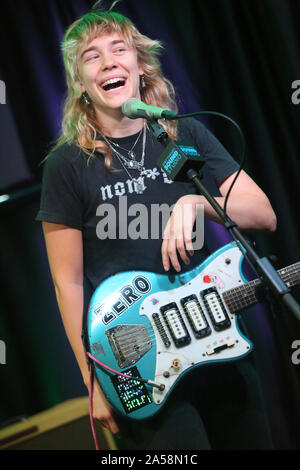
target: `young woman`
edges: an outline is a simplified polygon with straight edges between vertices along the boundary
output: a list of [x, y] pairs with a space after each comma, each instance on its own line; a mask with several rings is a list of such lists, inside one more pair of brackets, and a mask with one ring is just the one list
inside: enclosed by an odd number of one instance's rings
[[[66, 32], [62, 45], [68, 88], [60, 139], [45, 162], [41, 207], [37, 219], [42, 221], [48, 256], [57, 299], [66, 332], [81, 371], [84, 382], [89, 388], [89, 372], [81, 334], [88, 303], [93, 290], [107, 277], [119, 271], [139, 269], [161, 273], [188, 270], [197, 265], [210, 254], [209, 244], [206, 240], [202, 249], [194, 253], [191, 243], [191, 235], [196, 215], [197, 204], [203, 204], [205, 218], [220, 223], [219, 218], [203, 197], [197, 194], [191, 183], [172, 183], [159, 168], [156, 162], [163, 149], [152, 135], [143, 119], [128, 119], [122, 112], [122, 104], [129, 98], [138, 98], [148, 104], [176, 110], [173, 86], [162, 74], [158, 57], [162, 44], [141, 35], [128, 18], [114, 12], [92, 11], [73, 23]], [[245, 399], [244, 387], [248, 380], [238, 364], [208, 371], [211, 381], [221, 387], [223, 397], [219, 402], [223, 411], [231, 409], [222, 426], [223, 438], [214, 441], [215, 429], [213, 423], [218, 406], [208, 413], [209, 396], [205, 401], [206, 372], [198, 371], [173, 393], [169, 403], [157, 418], [134, 425], [131, 430], [132, 448], [152, 449], [196, 449], [229, 446], [227, 429], [238, 434], [248, 428], [251, 443], [240, 445], [269, 448], [270, 444], [263, 414], [259, 408], [256, 387], [249, 399]], [[194, 146], [205, 158], [203, 169], [203, 183], [222, 205], [239, 166], [210, 132], [196, 120], [189, 119], [181, 122], [162, 122], [170, 138]], [[244, 230], [275, 230], [276, 218], [269, 201], [264, 193], [246, 173], [242, 172], [233, 188], [227, 207], [229, 216]], [[164, 239], [150, 236], [133, 239], [124, 237], [119, 222], [123, 217], [120, 201], [125, 199], [129, 208], [138, 203], [150, 210], [152, 205], [165, 203], [175, 207], [166, 225]], [[95, 381], [94, 400], [94, 417], [113, 433], [119, 433], [123, 424], [121, 419], [114, 414], [97, 381]], [[103, 204], [110, 204], [116, 212], [116, 226], [106, 235], [101, 219]], [[247, 413], [263, 430], [260, 442], [247, 420]], [[209, 415], [203, 425], [202, 414]], [[179, 432], [184, 420], [185, 432]], [[178, 216], [181, 211], [176, 209], [183, 209], [184, 218]], [[199, 383], [203, 399], [199, 399]], [[236, 395], [242, 395], [243, 399], [239, 401]], [[233, 409], [241, 401], [239, 408]]]

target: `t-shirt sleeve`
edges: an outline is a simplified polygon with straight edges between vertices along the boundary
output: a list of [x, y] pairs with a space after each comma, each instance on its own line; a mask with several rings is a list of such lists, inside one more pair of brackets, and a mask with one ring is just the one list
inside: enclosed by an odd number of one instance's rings
[[189, 123], [190, 130], [200, 152], [203, 156], [208, 167], [209, 171], [216, 182], [219, 187], [223, 181], [234, 173], [239, 170], [240, 166], [215, 136], [201, 123], [195, 119], [191, 119]]
[[35, 220], [61, 224], [73, 228], [82, 230], [82, 199], [80, 191], [80, 181], [78, 171], [73, 163], [77, 160], [71, 147], [63, 147], [49, 155], [44, 165], [42, 183], [42, 187], [40, 205], [40, 209]]

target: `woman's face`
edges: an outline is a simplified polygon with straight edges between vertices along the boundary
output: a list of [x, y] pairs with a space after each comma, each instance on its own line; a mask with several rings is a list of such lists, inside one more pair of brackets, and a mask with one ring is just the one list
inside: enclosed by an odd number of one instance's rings
[[93, 40], [80, 52], [79, 63], [79, 70], [81, 81], [82, 92], [87, 92], [95, 107], [97, 114], [104, 118], [108, 114], [120, 113], [122, 105], [126, 100], [133, 97], [140, 98], [140, 76], [144, 73], [137, 60], [137, 53], [134, 47], [129, 47], [119, 33], [106, 34], [99, 36]]

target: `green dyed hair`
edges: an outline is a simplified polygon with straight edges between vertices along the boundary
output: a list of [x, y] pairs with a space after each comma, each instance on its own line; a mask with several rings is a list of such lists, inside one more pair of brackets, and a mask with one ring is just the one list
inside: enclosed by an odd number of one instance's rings
[[[151, 104], [176, 111], [175, 92], [172, 83], [163, 76], [160, 63], [158, 58], [163, 48], [161, 43], [142, 35], [128, 18], [117, 12], [96, 10], [94, 9], [77, 20], [67, 29], [62, 42], [62, 50], [68, 88], [68, 94], [64, 106], [61, 135], [54, 149], [66, 143], [74, 143], [90, 156], [97, 150], [104, 155], [106, 168], [110, 170], [112, 157], [109, 147], [100, 137], [101, 129], [97, 121], [95, 111], [92, 103], [88, 105], [84, 101], [81, 88], [78, 61], [81, 52], [86, 45], [101, 34], [118, 32], [130, 46], [135, 47], [139, 64], [144, 70], [145, 87], [140, 89], [141, 99], [147, 104]], [[177, 126], [175, 121], [161, 122], [170, 138], [177, 139]]]

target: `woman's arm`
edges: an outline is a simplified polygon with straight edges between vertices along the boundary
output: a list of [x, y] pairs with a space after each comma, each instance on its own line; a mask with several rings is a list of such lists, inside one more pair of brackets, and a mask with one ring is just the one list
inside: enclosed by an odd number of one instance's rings
[[[83, 287], [83, 256], [82, 235], [81, 231], [57, 224], [43, 222], [43, 228], [50, 268], [58, 304], [65, 330], [80, 369], [85, 384], [89, 390], [89, 372], [84, 348], [81, 337], [82, 330], [84, 298]], [[94, 418], [98, 419], [107, 429], [114, 433], [119, 432], [118, 426], [113, 419], [110, 406], [106, 400], [96, 379], [94, 382], [94, 397], [93, 404]]]
[[[227, 206], [227, 212], [230, 218], [238, 225], [241, 230], [264, 230], [272, 232], [276, 230], [276, 217], [269, 200], [266, 195], [256, 183], [248, 176], [246, 172], [242, 171], [236, 181], [229, 196]], [[235, 173], [229, 177], [220, 185], [219, 189], [222, 196], [216, 199], [223, 208], [228, 190], [236, 175]], [[204, 206], [205, 216], [211, 220], [221, 223], [220, 218], [211, 207], [207, 200], [202, 197]]]
[[[205, 198], [200, 195], [187, 195], [179, 199], [174, 208], [171, 216], [166, 226], [161, 250], [163, 266], [168, 272], [171, 263], [178, 273], [181, 269], [177, 253], [178, 252], [183, 262], [189, 264], [189, 259], [187, 252], [192, 256], [193, 252], [191, 237], [198, 207], [201, 205], [204, 207], [204, 213], [205, 217], [215, 222], [222, 223], [220, 218]], [[259, 230], [276, 231], [276, 217], [269, 200], [265, 194], [253, 180], [242, 170], [230, 194], [227, 205], [227, 214], [238, 226], [242, 230]], [[217, 201], [223, 208], [227, 192], [236, 174], [235, 172], [221, 184], [219, 188], [221, 196], [216, 198]]]

